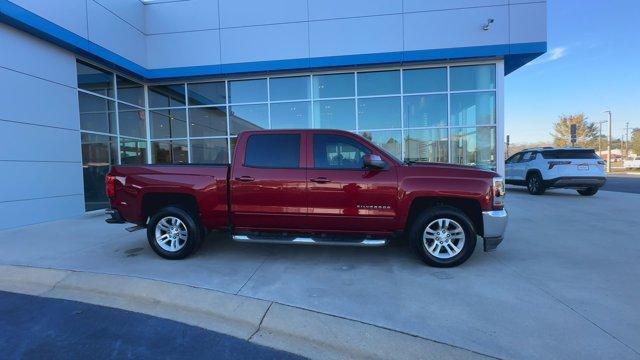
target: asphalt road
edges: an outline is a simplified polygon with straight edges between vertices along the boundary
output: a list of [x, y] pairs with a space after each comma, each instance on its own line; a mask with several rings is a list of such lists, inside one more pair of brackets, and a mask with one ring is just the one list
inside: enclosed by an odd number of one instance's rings
[[613, 191], [640, 194], [640, 175], [607, 175], [607, 183], [600, 189], [606, 191]]
[[2, 359], [121, 359], [125, 358], [144, 359], [298, 359], [295, 355], [254, 344], [241, 339], [172, 321], [127, 311], [72, 301], [47, 298], [4, 292], [0, 292], [0, 346]]

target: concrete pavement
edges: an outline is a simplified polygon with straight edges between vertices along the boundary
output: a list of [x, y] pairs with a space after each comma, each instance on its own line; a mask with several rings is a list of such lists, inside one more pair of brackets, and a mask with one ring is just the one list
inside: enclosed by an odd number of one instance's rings
[[640, 359], [640, 313], [637, 304], [640, 299], [640, 287], [634, 286], [640, 273], [640, 243], [636, 241], [639, 227], [637, 210], [640, 206], [640, 195], [602, 192], [593, 197], [582, 197], [569, 190], [550, 190], [543, 196], [531, 196], [517, 188], [509, 188], [507, 203], [511, 216], [506, 239], [495, 253], [486, 254], [479, 251], [462, 267], [451, 269], [427, 268], [405, 248], [342, 248], [239, 244], [212, 236], [196, 256], [183, 261], [161, 260], [149, 249], [143, 232], [125, 233], [124, 226], [104, 225], [102, 216], [61, 221], [0, 232], [1, 263], [124, 275], [187, 285], [308, 310], [404, 333], [501, 358], [609, 358]]

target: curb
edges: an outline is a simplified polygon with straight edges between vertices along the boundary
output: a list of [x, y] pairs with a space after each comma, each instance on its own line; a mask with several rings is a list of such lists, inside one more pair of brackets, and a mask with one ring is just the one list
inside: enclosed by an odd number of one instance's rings
[[388, 359], [486, 359], [488, 356], [450, 345], [356, 321], [268, 301], [201, 288], [133, 277], [64, 270], [48, 269], [23, 266], [0, 265], [0, 290], [52, 298], [71, 300], [127, 310], [176, 321], [241, 338], [254, 343], [290, 352], [314, 359], [343, 359], [347, 358]]

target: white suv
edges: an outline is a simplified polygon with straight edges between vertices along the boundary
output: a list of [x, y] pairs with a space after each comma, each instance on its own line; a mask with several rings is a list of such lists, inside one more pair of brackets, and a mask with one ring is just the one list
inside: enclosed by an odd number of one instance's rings
[[603, 186], [606, 181], [604, 169], [604, 161], [598, 157], [594, 150], [578, 148], [537, 148], [535, 149], [527, 149], [517, 153], [506, 160], [505, 173], [505, 180], [507, 184], [527, 186], [529, 193], [536, 195], [542, 195], [547, 188], [575, 188], [580, 195], [589, 196], [596, 194], [599, 188]]

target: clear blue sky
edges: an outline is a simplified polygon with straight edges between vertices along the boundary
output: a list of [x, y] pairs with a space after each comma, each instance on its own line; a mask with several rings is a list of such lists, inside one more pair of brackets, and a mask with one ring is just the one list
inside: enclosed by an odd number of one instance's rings
[[[640, 0], [548, 0], [548, 52], [531, 63], [505, 77], [505, 108], [506, 134], [510, 135], [511, 143], [519, 143], [549, 140], [553, 122], [562, 114], [586, 113], [590, 121], [601, 121], [607, 118], [603, 110], [611, 110], [613, 114], [613, 137], [620, 137], [628, 120], [631, 128], [640, 126]], [[603, 134], [607, 131], [607, 125], [603, 123]]]

